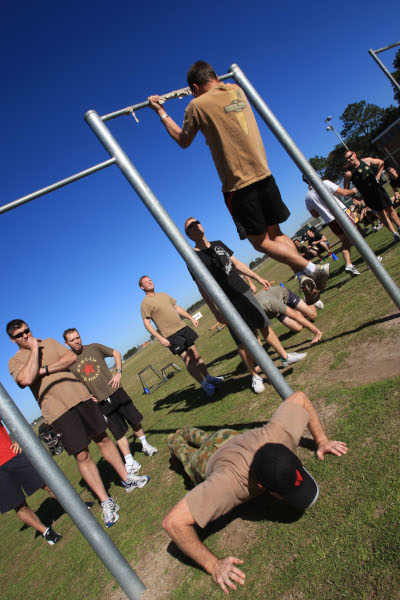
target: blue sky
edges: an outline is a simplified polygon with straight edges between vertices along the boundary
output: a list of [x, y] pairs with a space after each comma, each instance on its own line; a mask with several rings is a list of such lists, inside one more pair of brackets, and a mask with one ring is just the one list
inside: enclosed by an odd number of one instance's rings
[[[394, 101], [391, 86], [368, 54], [368, 48], [376, 49], [398, 41], [400, 11], [390, 2], [364, 2], [361, 8], [340, 0], [329, 7], [328, 3], [298, 2], [271, 3], [233, 0], [228, 3], [203, 2], [199, 4], [178, 1], [134, 7], [132, 3], [76, 0], [26, 2], [3, 5], [0, 40], [2, 83], [2, 205], [109, 158], [82, 117], [89, 108], [104, 114], [144, 100], [152, 93], [163, 93], [186, 86], [186, 69], [199, 58], [209, 61], [220, 75], [227, 72], [231, 63], [237, 63], [307, 157], [328, 154], [338, 139], [325, 131], [324, 117], [333, 114], [335, 127], [340, 130], [339, 116], [348, 103], [362, 99], [385, 107]], [[86, 343], [97, 341], [125, 351], [149, 338], [140, 318], [139, 308], [143, 295], [136, 282], [142, 274], [150, 274], [158, 290], [170, 293], [185, 308], [200, 296], [182, 260], [116, 166], [112, 167], [0, 216], [0, 250], [2, 258], [1, 332], [10, 318], [25, 318], [37, 338], [53, 337], [59, 340], [64, 329], [75, 325]], [[146, 108], [138, 112], [139, 124], [128, 116], [109, 122], [109, 127], [151, 189], [181, 229], [186, 216], [196, 216], [205, 226], [208, 239], [221, 239], [246, 263], [257, 255], [249, 243], [240, 241], [222, 200], [221, 185], [201, 134], [185, 152], [170, 140], [155, 113]], [[292, 215], [283, 228], [290, 236], [307, 216], [304, 205], [305, 188], [298, 170], [263, 122], [260, 126], [271, 169]], [[29, 420], [40, 414], [29, 390], [20, 391], [8, 375], [7, 362], [16, 349], [3, 332], [0, 338], [0, 380]], [[170, 101], [166, 106], [169, 114], [181, 125], [188, 99]], [[379, 55], [390, 69], [396, 50]]]

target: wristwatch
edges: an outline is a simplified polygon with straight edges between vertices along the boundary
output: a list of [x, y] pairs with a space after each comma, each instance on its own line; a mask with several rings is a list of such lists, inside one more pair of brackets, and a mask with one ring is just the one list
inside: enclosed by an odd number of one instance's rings
[[122, 369], [116, 369], [117, 374], [118, 373], [122, 373]]

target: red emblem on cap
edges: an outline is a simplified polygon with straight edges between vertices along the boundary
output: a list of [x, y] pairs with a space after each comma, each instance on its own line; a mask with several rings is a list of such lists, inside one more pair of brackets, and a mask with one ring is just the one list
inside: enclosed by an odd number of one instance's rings
[[296, 478], [295, 485], [296, 487], [300, 486], [303, 481], [303, 479], [299, 471], [297, 469], [296, 472]]

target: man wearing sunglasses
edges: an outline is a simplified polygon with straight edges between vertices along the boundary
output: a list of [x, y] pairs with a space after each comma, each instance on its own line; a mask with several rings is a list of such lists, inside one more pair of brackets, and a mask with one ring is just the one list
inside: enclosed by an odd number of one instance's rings
[[[275, 333], [270, 326], [270, 322], [265, 312], [251, 291], [249, 285], [239, 276], [242, 274], [256, 280], [268, 290], [270, 283], [256, 274], [234, 256], [232, 251], [224, 243], [219, 240], [211, 242], [207, 240], [204, 229], [199, 221], [190, 216], [185, 222], [185, 232], [190, 239], [196, 243], [194, 249], [203, 263], [228, 297], [245, 322], [254, 333], [260, 329], [266, 342], [270, 344], [278, 353], [284, 367], [288, 366], [306, 357], [306, 353], [287, 353], [284, 349]], [[252, 375], [252, 388], [255, 393], [261, 393], [265, 390], [262, 379], [256, 370], [253, 358], [228, 323], [228, 328], [238, 348], [239, 355]], [[217, 308], [209, 295], [189, 270], [203, 298], [207, 303], [218, 322], [225, 322], [224, 317]]]
[[347, 446], [344, 442], [329, 440], [324, 431], [315, 410], [307, 396], [301, 392], [295, 392], [279, 406], [269, 421], [262, 426], [240, 434], [234, 430], [225, 429], [209, 434], [192, 427], [181, 429], [167, 438], [171, 454], [181, 462], [185, 470], [196, 486], [168, 512], [163, 521], [163, 527], [182, 551], [201, 566], [225, 592], [245, 583], [245, 574], [237, 567], [244, 562], [239, 558], [232, 556], [220, 558], [211, 552], [198, 537], [195, 525], [203, 528], [209, 523], [228, 513], [233, 508], [265, 493], [267, 503], [269, 494], [301, 511], [311, 507], [317, 500], [319, 493], [318, 485], [294, 453], [307, 426], [316, 443], [318, 459], [323, 460], [325, 454], [330, 453], [339, 456], [347, 454]]
[[[384, 167], [384, 161], [377, 158], [368, 157], [360, 159], [357, 158], [356, 152], [350, 150], [345, 153], [345, 157], [348, 169], [345, 174], [344, 179], [344, 189], [350, 189], [350, 182], [360, 192], [366, 205], [378, 214], [384, 225], [392, 234], [395, 242], [400, 242], [400, 221], [398, 215], [394, 209], [389, 196], [383, 186], [380, 180]], [[377, 172], [373, 169], [377, 169]]]
[[[100, 409], [85, 386], [68, 370], [69, 352], [56, 340], [49, 338], [42, 340], [34, 337], [24, 320], [14, 319], [7, 324], [6, 330], [12, 342], [18, 346], [18, 351], [8, 362], [10, 373], [20, 388], [29, 386], [39, 405], [42, 414], [46, 422], [52, 425], [55, 431], [61, 434], [66, 451], [75, 457], [81, 475], [95, 495], [99, 498], [103, 511], [103, 519], [106, 527], [112, 526], [119, 518], [118, 512], [119, 506], [107, 494], [96, 465], [90, 455], [89, 445], [92, 440], [97, 444], [103, 456], [116, 471], [121, 478], [123, 486], [128, 493], [137, 487], [144, 487], [137, 484], [137, 476], [127, 473], [118, 450], [106, 433], [107, 424]], [[53, 373], [50, 366], [57, 361], [59, 369], [61, 360], [66, 354], [67, 364], [62, 372]], [[38, 372], [42, 370], [43, 376]]]
[[170, 136], [183, 149], [189, 147], [200, 130], [205, 137], [221, 181], [226, 205], [235, 223], [241, 240], [247, 238], [255, 249], [292, 268], [298, 276], [308, 304], [314, 304], [319, 298], [318, 290], [323, 290], [329, 277], [329, 265], [316, 265], [299, 255], [291, 239], [280, 231], [280, 224], [288, 219], [290, 212], [282, 200], [279, 190], [269, 169], [262, 139], [253, 112], [243, 91], [238, 85], [220, 82], [212, 66], [203, 61], [197, 61], [188, 71], [187, 80], [194, 97], [186, 109], [182, 129], [178, 126], [166, 112], [158, 95], [148, 97], [149, 107], [157, 113]]

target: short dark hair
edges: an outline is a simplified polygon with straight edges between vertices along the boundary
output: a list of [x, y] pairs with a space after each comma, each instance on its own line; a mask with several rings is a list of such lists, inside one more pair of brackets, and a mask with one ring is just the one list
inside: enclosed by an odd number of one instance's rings
[[78, 334], [79, 333], [77, 329], [75, 328], [67, 328], [63, 333], [64, 342], [65, 341], [67, 341], [67, 335], [74, 332], [75, 330]]
[[187, 81], [188, 84], [191, 89], [194, 83], [201, 84], [214, 80], [218, 78], [214, 70], [209, 63], [199, 60], [194, 63], [189, 69], [187, 73]]
[[6, 331], [9, 336], [12, 337], [13, 332], [17, 329], [21, 327], [22, 325], [26, 324], [26, 321], [19, 319], [15, 319], [11, 321], [6, 325]]
[[186, 234], [187, 232], [187, 225], [189, 221], [194, 220], [195, 220], [194, 217], [189, 217], [185, 220], [184, 227]]
[[141, 276], [138, 282], [139, 287], [141, 287], [142, 283], [142, 280], [147, 277], [149, 277], [148, 275], [145, 275]]

